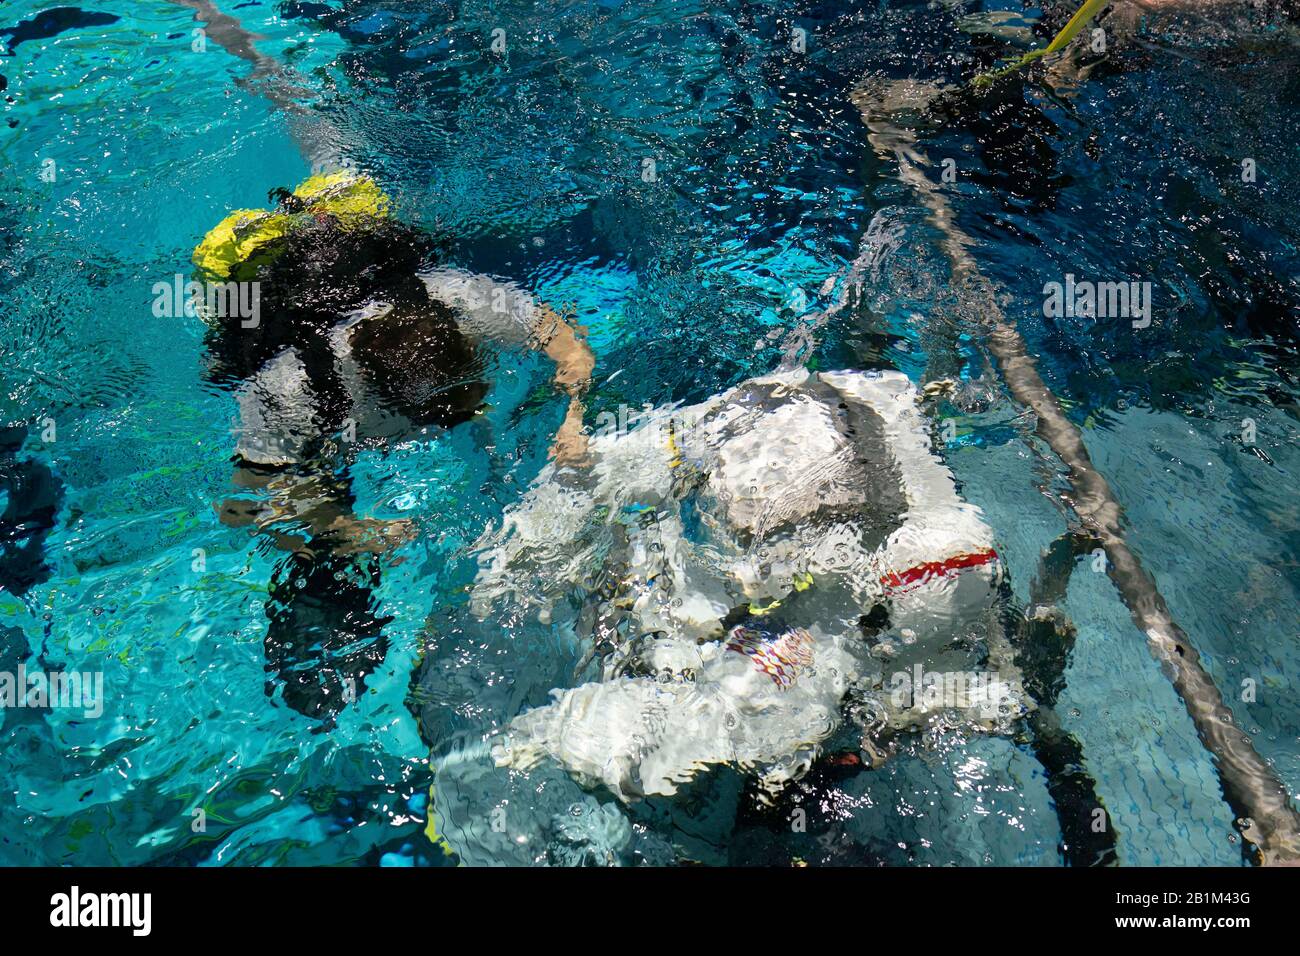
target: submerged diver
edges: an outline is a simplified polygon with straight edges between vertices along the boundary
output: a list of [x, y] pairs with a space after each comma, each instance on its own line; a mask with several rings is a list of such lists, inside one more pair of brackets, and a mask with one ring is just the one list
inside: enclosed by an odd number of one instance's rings
[[[934, 454], [917, 389], [900, 372], [811, 372], [798, 368], [747, 381], [696, 406], [658, 409], [630, 433], [593, 436], [587, 472], [546, 468], [533, 487], [479, 543], [480, 569], [470, 597], [475, 616], [490, 621], [536, 618], [555, 631], [573, 631], [590, 649], [577, 671], [588, 681], [553, 693], [553, 702], [520, 713], [489, 737], [487, 746], [450, 753], [438, 763], [434, 801], [441, 833], [456, 832], [457, 851], [470, 860], [512, 853], [508, 838], [482, 823], [482, 794], [498, 798], [506, 777], [493, 781], [492, 768], [561, 768], [583, 787], [602, 787], [626, 803], [674, 794], [711, 767], [730, 766], [753, 777], [765, 801], [805, 774], [848, 715], [873, 763], [886, 758], [892, 734], [922, 725], [938, 711], [959, 715], [968, 729], [1007, 733], [1031, 707], [1008, 636], [1003, 566], [979, 509], [959, 498], [953, 476]], [[418, 680], [425, 736], [437, 740], [441, 683], [463, 677], [428, 654]], [[936, 701], [925, 672], [969, 678]]]
[[[595, 493], [580, 497], [541, 485], [509, 516], [504, 534], [486, 551], [473, 598], [483, 614], [505, 593], [516, 602], [522, 573], [537, 569], [539, 554], [564, 560], [561, 547], [543, 553], [539, 538], [554, 531], [557, 516], [575, 530], [586, 509], [605, 503], [625, 544], [617, 551], [622, 583], [607, 612], [630, 620], [605, 630], [631, 638], [605, 647], [602, 680], [561, 692], [554, 703], [517, 717], [494, 751], [498, 762], [524, 768], [549, 755], [587, 781], [600, 781], [623, 798], [671, 794], [705, 765], [731, 763], [756, 772], [764, 788], [774, 792], [808, 768], [820, 743], [838, 727], [841, 703], [851, 692], [868, 697], [881, 724], [896, 729], [916, 723], [926, 708], [919, 694], [889, 692], [890, 676], [923, 664], [926, 669], [986, 673], [994, 699], [950, 701], [948, 706], [991, 726], [1019, 713], [1019, 676], [995, 632], [1002, 574], [992, 535], [977, 508], [959, 499], [952, 476], [933, 455], [915, 389], [901, 373], [811, 373], [800, 369], [748, 381], [698, 406], [674, 410], [625, 436], [596, 438]], [[565, 587], [543, 568], [540, 592], [525, 598], [547, 603]]]
[[475, 343], [486, 340], [540, 349], [556, 362], [555, 384], [570, 395], [569, 410], [551, 451], [557, 461], [571, 461], [583, 455], [581, 392], [595, 362], [585, 344], [560, 317], [513, 284], [436, 265], [432, 239], [388, 216], [388, 200], [371, 180], [345, 172], [314, 176], [292, 192], [278, 191], [276, 211], [235, 211], [208, 234], [193, 254], [199, 276], [237, 296], [230, 283], [253, 283], [253, 316], [224, 318], [208, 313], [208, 378], [234, 391], [240, 411], [233, 483], [255, 497], [229, 499], [217, 505], [223, 523], [262, 531], [290, 555], [277, 569], [270, 586], [267, 667], [281, 678], [285, 703], [306, 716], [332, 719], [386, 655], [385, 618], [376, 615], [371, 591], [379, 579], [377, 556], [410, 535], [406, 523], [358, 519], [347, 468], [353, 448], [434, 427], [449, 428], [475, 417], [487, 389]]

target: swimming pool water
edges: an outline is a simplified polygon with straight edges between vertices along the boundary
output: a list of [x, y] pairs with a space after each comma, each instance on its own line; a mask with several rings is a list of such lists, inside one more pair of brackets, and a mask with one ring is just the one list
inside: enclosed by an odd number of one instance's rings
[[[16, 0], [0, 10], [0, 165], [0, 425], [23, 425], [26, 438], [3, 467], [47, 468], [63, 488], [45, 545], [49, 575], [21, 595], [0, 590], [0, 664], [103, 673], [104, 713], [0, 709], [0, 864], [453, 864], [425, 835], [431, 762], [565, 685], [581, 652], [530, 621], [510, 636], [514, 657], [475, 637], [463, 614], [474, 540], [535, 478], [563, 412], [542, 359], [505, 351], [491, 358], [490, 435], [464, 427], [365, 456], [356, 470], [360, 514], [412, 518], [421, 533], [389, 561], [377, 592], [391, 646], [363, 694], [326, 729], [266, 694], [264, 600], [280, 555], [218, 520], [211, 503], [227, 495], [235, 400], [201, 378], [202, 322], [152, 315], [153, 283], [190, 272], [191, 249], [230, 209], [267, 206], [267, 191], [307, 178], [294, 126], [246, 81], [250, 67], [212, 42], [195, 51], [193, 11], [161, 0], [97, 6], [49, 37], [1, 32], [36, 19], [45, 4]], [[875, 244], [861, 300], [813, 331], [812, 367], [897, 367], [917, 381], [949, 376], [966, 382], [945, 460], [996, 532], [1018, 600], [1025, 600], [1041, 551], [1066, 529], [1063, 472], [989, 365], [969, 306], [951, 293], [936, 231], [890, 165], [875, 158], [850, 93], [866, 78], [956, 83], [1014, 46], [971, 28], [1001, 10], [1032, 24], [1041, 11], [1018, 3], [539, 2], [279, 3], [218, 3], [260, 37], [258, 48], [296, 70], [310, 127], [385, 186], [400, 217], [442, 236], [455, 265], [513, 278], [587, 325], [598, 365], [587, 416], [668, 401], [694, 401], [776, 366], [865, 246]], [[1297, 496], [1296, 318], [1300, 298], [1294, 125], [1300, 85], [1294, 31], [1245, 17], [1230, 24], [1172, 18], [1075, 88], [1011, 80], [922, 138], [929, 155], [956, 157], [961, 175], [948, 191], [976, 252], [1127, 512], [1127, 533], [1245, 729], [1294, 795], [1300, 790]], [[641, 822], [688, 858], [713, 863], [1057, 864], [1059, 831], [1040, 767], [1022, 740], [952, 734], [919, 736], [881, 770], [845, 774], [810, 791], [808, 834], [793, 834], [756, 809], [648, 813]], [[1110, 583], [1081, 560], [1063, 608], [1080, 631], [1059, 710], [1082, 745], [1126, 864], [1242, 864], [1242, 849], [1209, 756]], [[1154, 283], [1153, 326], [1043, 315], [1043, 284], [1068, 274]], [[407, 701], [427, 626], [472, 680], [439, 702], [441, 739], [423, 741]]]

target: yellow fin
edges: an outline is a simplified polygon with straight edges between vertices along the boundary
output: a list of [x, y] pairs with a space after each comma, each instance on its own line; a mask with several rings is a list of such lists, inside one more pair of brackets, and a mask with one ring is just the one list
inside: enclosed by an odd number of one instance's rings
[[[275, 255], [274, 243], [288, 234], [293, 227], [296, 217], [287, 213], [253, 209], [233, 211], [208, 233], [196, 248], [192, 258], [200, 273], [220, 280], [250, 278], [258, 267], [270, 261]], [[308, 215], [331, 215], [345, 226], [352, 227], [388, 215], [391, 201], [372, 179], [346, 171], [312, 175], [294, 190], [293, 195], [303, 201]]]
[[352, 225], [367, 219], [387, 217], [390, 206], [390, 199], [371, 178], [344, 171], [312, 175], [294, 190], [293, 195], [306, 203], [309, 211], [315, 214], [324, 213], [335, 217], [346, 225]]
[[1108, 0], [1085, 0], [1081, 6], [1047, 46], [1029, 51], [1011, 63], [993, 71], [977, 75], [972, 82], [977, 89], [985, 89], [996, 80], [1013, 72], [1046, 55], [1061, 51], [1071, 42], [1078, 33], [1099, 11]]
[[201, 273], [225, 280], [231, 277], [238, 267], [259, 265], [260, 253], [270, 252], [265, 248], [288, 233], [292, 219], [285, 214], [246, 209], [232, 212], [208, 233], [196, 248], [192, 258]]

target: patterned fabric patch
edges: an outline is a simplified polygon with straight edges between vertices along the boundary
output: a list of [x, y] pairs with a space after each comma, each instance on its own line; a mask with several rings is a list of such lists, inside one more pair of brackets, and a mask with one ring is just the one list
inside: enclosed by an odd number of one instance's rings
[[727, 649], [751, 657], [759, 671], [768, 675], [781, 690], [789, 688], [797, 680], [799, 668], [811, 664], [814, 658], [812, 636], [802, 629], [793, 629], [778, 635], [738, 625], [728, 634]]

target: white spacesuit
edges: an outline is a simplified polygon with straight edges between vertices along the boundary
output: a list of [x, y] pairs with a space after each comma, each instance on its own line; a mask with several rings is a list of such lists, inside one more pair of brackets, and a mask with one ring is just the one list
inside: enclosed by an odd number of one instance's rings
[[648, 410], [633, 430], [597, 434], [590, 443], [590, 471], [580, 478], [548, 468], [500, 526], [485, 536], [471, 602], [481, 618], [525, 607], [545, 622], [557, 602], [597, 566], [617, 569], [618, 587], [598, 598], [604, 605], [591, 635], [601, 666], [601, 679], [553, 692], [553, 703], [522, 713], [489, 743], [497, 766], [527, 769], [546, 759], [558, 763], [584, 786], [603, 785], [623, 800], [669, 794], [709, 765], [727, 764], [757, 775], [765, 792], [775, 791], [810, 767], [820, 745], [841, 725], [847, 698], [869, 711], [876, 726], [911, 727], [939, 708], [991, 729], [1006, 726], [1026, 707], [1017, 672], [997, 626], [1001, 565], [978, 509], [959, 499], [953, 477], [934, 455], [915, 387], [899, 372], [810, 373], [802, 369], [750, 380], [699, 405]]

